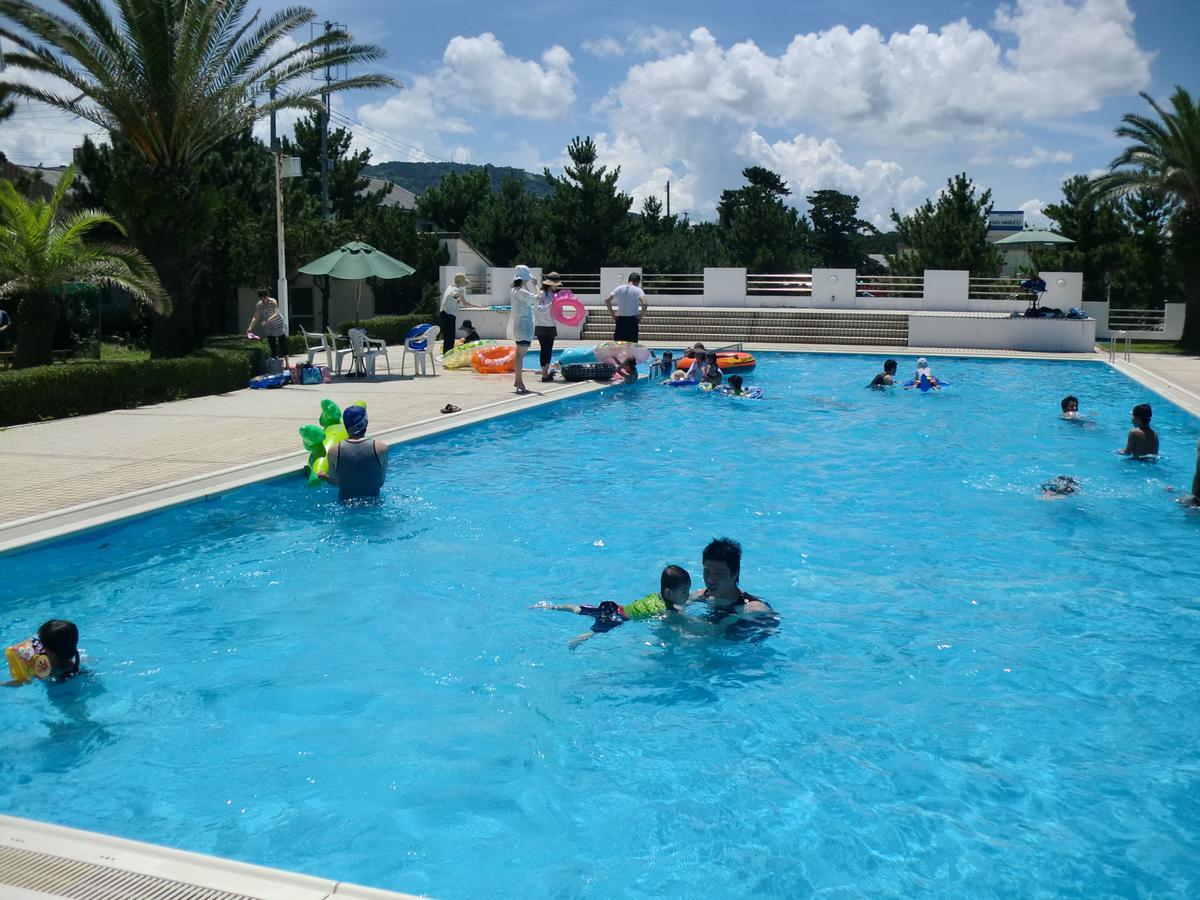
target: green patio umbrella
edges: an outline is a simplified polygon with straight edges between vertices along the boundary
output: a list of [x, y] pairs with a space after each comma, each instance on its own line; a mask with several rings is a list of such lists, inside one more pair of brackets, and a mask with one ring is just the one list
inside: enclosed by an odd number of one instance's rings
[[360, 319], [359, 308], [362, 281], [368, 277], [391, 279], [404, 277], [413, 273], [415, 269], [363, 242], [353, 241], [343, 245], [336, 250], [300, 268], [300, 273], [355, 281], [356, 320]]
[[1009, 246], [1051, 245], [1060, 244], [1071, 244], [1075, 242], [1071, 239], [1049, 230], [1040, 228], [1028, 228], [997, 241], [996, 245]]

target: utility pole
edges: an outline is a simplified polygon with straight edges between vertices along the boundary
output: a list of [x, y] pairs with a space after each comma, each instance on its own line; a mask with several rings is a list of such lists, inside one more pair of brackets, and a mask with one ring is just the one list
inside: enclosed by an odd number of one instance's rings
[[666, 216], [669, 217], [670, 215], [670, 181], [666, 181]]
[[[330, 95], [328, 88], [331, 81], [331, 74], [330, 67], [326, 65], [324, 74], [326, 89], [322, 94], [321, 127], [320, 153], [321, 157], [321, 215], [326, 221], [331, 218], [329, 190], [328, 129], [329, 125]], [[323, 23], [326, 36], [333, 29], [333, 23], [327, 20]]]
[[[278, 138], [276, 128], [276, 114], [273, 107], [270, 117], [270, 150], [274, 159], [276, 207], [277, 245], [277, 297], [281, 314], [285, 324], [285, 334], [290, 333], [288, 286], [286, 275], [284, 227], [284, 213], [282, 193], [283, 159], [281, 144]], [[270, 88], [270, 98], [273, 103], [276, 97], [276, 88], [273, 84]]]

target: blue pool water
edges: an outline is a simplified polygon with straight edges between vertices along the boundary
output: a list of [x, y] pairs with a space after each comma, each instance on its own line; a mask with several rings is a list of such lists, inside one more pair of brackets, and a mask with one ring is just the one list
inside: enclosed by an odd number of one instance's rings
[[[934, 368], [955, 385], [941, 394], [864, 391], [877, 358], [772, 354], [747, 381], [766, 388], [767, 401], [738, 401], [647, 385], [614, 389], [394, 449], [383, 507], [345, 510], [295, 476], [0, 559], [0, 633], [16, 641], [52, 615], [79, 622], [88, 673], [63, 686], [11, 689], [0, 704], [0, 810], [355, 882], [440, 896], [882, 897], [1198, 896], [1200, 888], [1200, 520], [1163, 489], [1189, 483], [1200, 423], [1102, 365], [937, 358]], [[702, 545], [720, 533], [745, 543], [742, 587], [767, 597], [783, 615], [778, 634], [750, 646], [680, 631], [666, 623], [630, 623], [568, 651], [585, 618], [526, 609], [534, 600], [630, 599], [656, 589], [659, 568], [677, 561], [699, 578]], [[1133, 403], [1153, 401], [1165, 459], [1153, 465], [1117, 459]], [[1037, 484], [1060, 473], [1081, 479], [1082, 493], [1059, 501], [1039, 500]], [[1071, 391], [1096, 421], [1086, 428], [1057, 419], [1058, 400]]]

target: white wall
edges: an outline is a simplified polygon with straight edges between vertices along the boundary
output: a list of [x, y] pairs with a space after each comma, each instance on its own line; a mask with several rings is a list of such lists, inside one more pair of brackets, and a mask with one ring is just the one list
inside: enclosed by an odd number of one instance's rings
[[969, 297], [969, 288], [970, 272], [960, 270], [925, 270], [923, 281], [923, 303], [918, 308], [931, 311], [963, 310], [965, 298]]
[[962, 348], [1084, 353], [1092, 351], [1095, 345], [1096, 319], [1037, 319], [928, 313], [915, 313], [909, 316], [909, 346], [932, 348]]
[[[703, 293], [702, 297], [705, 306], [745, 306], [749, 299], [746, 294], [746, 278], [747, 270], [743, 268], [727, 268], [705, 267], [703, 274]], [[661, 296], [654, 299], [664, 306], [669, 304], [661, 303]]]
[[1080, 307], [1082, 300], [1082, 273], [1074, 272], [1039, 272], [1040, 277], [1047, 283], [1047, 289], [1041, 298], [1040, 305], [1060, 309], [1066, 312], [1073, 307]]
[[855, 308], [857, 287], [855, 269], [812, 269], [812, 295], [809, 303], [804, 303], [801, 297], [795, 305], [810, 308]]

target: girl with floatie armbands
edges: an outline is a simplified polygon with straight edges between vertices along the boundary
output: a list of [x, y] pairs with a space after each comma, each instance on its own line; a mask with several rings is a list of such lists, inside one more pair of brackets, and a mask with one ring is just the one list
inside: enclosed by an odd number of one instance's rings
[[565, 611], [593, 617], [595, 621], [590, 630], [570, 640], [569, 645], [572, 650], [595, 634], [607, 632], [627, 621], [657, 618], [669, 613], [682, 612], [688, 601], [691, 588], [691, 578], [686, 570], [676, 565], [670, 565], [663, 569], [660, 578], [660, 591], [623, 605], [610, 601], [605, 601], [596, 606], [587, 605], [538, 603], [531, 607], [537, 609]]
[[19, 685], [35, 680], [64, 680], [78, 673], [81, 664], [78, 649], [78, 629], [74, 623], [63, 620], [49, 620], [38, 629], [37, 635], [6, 648], [5, 654], [13, 684]]

